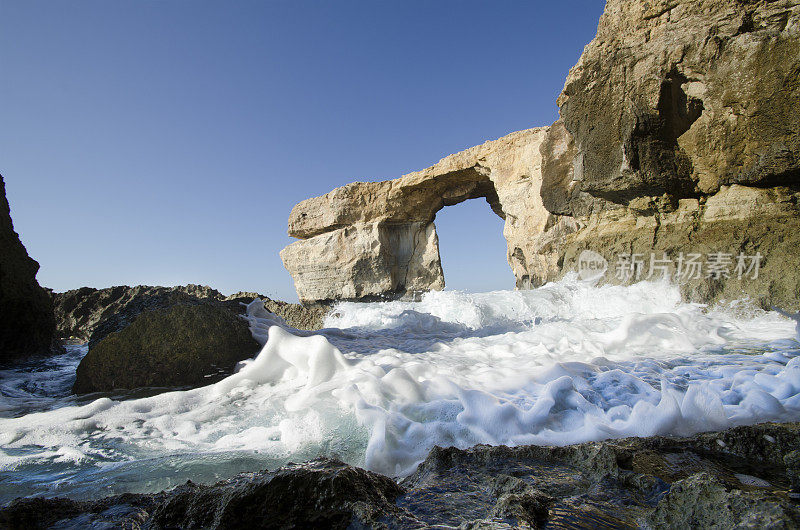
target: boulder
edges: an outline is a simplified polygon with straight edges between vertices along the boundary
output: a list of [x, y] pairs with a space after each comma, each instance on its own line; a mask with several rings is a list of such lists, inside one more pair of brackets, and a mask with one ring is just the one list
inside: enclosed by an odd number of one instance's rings
[[169, 307], [144, 311], [134, 318], [130, 324], [118, 331], [111, 332], [93, 345], [78, 366], [73, 391], [79, 393], [148, 387], [204, 386], [232, 373], [237, 362], [253, 357], [261, 347], [252, 337], [247, 322], [234, 312], [218, 304], [206, 303], [182, 304]]
[[292, 327], [305, 330], [315, 330], [320, 328], [329, 308], [322, 305], [310, 305], [292, 304], [270, 299], [264, 295], [241, 292], [226, 296], [207, 286], [189, 284], [185, 286], [168, 287], [148, 286], [118, 286], [101, 289], [85, 287], [53, 295], [59, 339], [80, 342], [89, 342], [90, 347], [109, 333], [124, 328], [142, 311], [168, 307], [180, 303], [196, 303], [203, 301], [221, 304], [235, 312], [242, 312], [241, 303], [248, 303], [257, 298], [263, 299], [266, 309], [280, 316]]
[[13, 228], [9, 205], [6, 196], [4, 179], [0, 176], [0, 264], [0, 363], [37, 354], [48, 354], [58, 349], [54, 342], [55, 324], [52, 301], [47, 291], [40, 287], [35, 277], [40, 265], [28, 256], [27, 252]]

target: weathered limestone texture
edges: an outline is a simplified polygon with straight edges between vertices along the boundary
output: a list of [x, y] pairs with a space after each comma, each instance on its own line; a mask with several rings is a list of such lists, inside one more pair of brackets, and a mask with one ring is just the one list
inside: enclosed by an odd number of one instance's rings
[[306, 200], [295, 206], [289, 218], [289, 235], [302, 239], [285, 248], [281, 253], [284, 264], [293, 276], [301, 301], [319, 301], [341, 299], [371, 299], [400, 296], [417, 291], [442, 289], [444, 285], [434, 221], [436, 213], [444, 207], [475, 198], [484, 198], [495, 213], [505, 219], [505, 234], [509, 244], [509, 260], [512, 264], [518, 246], [527, 247], [529, 239], [523, 234], [543, 231], [549, 217], [538, 192], [541, 161], [539, 147], [545, 136], [546, 127], [517, 132], [449, 156], [433, 166], [391, 181], [348, 184], [323, 196]]
[[[441, 289], [444, 284], [433, 221], [439, 208], [481, 196], [504, 220], [509, 262], [520, 288], [536, 287], [576, 269], [577, 258], [584, 249], [602, 254], [610, 263], [605, 282], [645, 280], [648, 273], [617, 279], [614, 266], [620, 254], [637, 255], [646, 263], [665, 254], [672, 264], [665, 269], [680, 283], [686, 298], [706, 302], [749, 297], [763, 307], [774, 304], [797, 309], [800, 298], [800, 31], [800, 3], [796, 0], [608, 0], [595, 37], [569, 74], [559, 99], [560, 119], [549, 127], [521, 131], [447, 157], [429, 168], [389, 182], [351, 184], [296, 205], [289, 219], [289, 234], [300, 239], [281, 252], [285, 266], [292, 273], [301, 301], [396, 297], [417, 290]], [[732, 262], [727, 274], [681, 278], [676, 263], [681, 255], [700, 254], [705, 262], [714, 253], [730, 256]], [[758, 276], [735, 274], [738, 256], [760, 256]]]
[[665, 253], [674, 261], [682, 254], [701, 254], [705, 261], [714, 252], [730, 255], [763, 255], [758, 277], [735, 275], [733, 262], [730, 277], [712, 277], [703, 272], [700, 278], [680, 278], [675, 266], [669, 268], [688, 299], [710, 302], [750, 297], [764, 308], [772, 304], [797, 308], [800, 297], [800, 235], [800, 3], [795, 0], [760, 1], [680, 0], [655, 2], [608, 0], [595, 37], [569, 75], [560, 98], [561, 120], [551, 128], [543, 149], [542, 194], [545, 206], [560, 218], [542, 234], [533, 236], [540, 250], [557, 257], [557, 270], [548, 270], [542, 279], [553, 279], [574, 268], [580, 251], [588, 248], [604, 255], [611, 263], [621, 253], [640, 254], [646, 262]]

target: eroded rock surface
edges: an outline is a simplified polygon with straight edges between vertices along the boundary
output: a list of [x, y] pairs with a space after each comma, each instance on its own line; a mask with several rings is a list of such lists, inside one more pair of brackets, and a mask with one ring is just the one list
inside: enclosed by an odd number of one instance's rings
[[[800, 295], [800, 276], [795, 265], [800, 255], [798, 244], [800, 180], [800, 4], [794, 0], [731, 2], [715, 0], [628, 1], [608, 0], [595, 37], [569, 75], [560, 98], [561, 118], [550, 130], [543, 147], [542, 197], [547, 208], [558, 217], [543, 234], [531, 234], [540, 256], [549, 256], [548, 267], [531, 273], [541, 281], [554, 279], [575, 268], [576, 257], [587, 248], [603, 254], [612, 264], [621, 253], [635, 254], [647, 261], [667, 255], [674, 260], [682, 254], [698, 253], [705, 262], [712, 253], [763, 257], [759, 276], [702, 277], [678, 279], [687, 298], [705, 302], [749, 296], [765, 308], [772, 304], [797, 308]], [[673, 265], [669, 270], [674, 278], [680, 272]]]
[[257, 293], [242, 292], [227, 296], [210, 287], [190, 284], [185, 286], [170, 287], [150, 286], [119, 286], [101, 289], [85, 287], [53, 295], [58, 335], [60, 339], [81, 342], [89, 342], [90, 347], [110, 332], [117, 331], [130, 324], [134, 318], [144, 311], [164, 308], [181, 303], [195, 303], [202, 301], [218, 303], [236, 312], [243, 312], [242, 303], [248, 303], [257, 298], [263, 299], [266, 309], [280, 316], [292, 327], [305, 330], [321, 329], [328, 306], [292, 304], [272, 299]]
[[40, 265], [28, 256], [27, 252], [13, 228], [9, 204], [6, 198], [5, 185], [2, 175], [0, 177], [0, 362], [6, 361], [39, 354], [49, 354], [56, 348], [54, 344], [55, 322], [52, 302], [49, 295], [36, 281], [36, 274]]
[[93, 345], [78, 366], [73, 391], [79, 393], [148, 387], [204, 386], [232, 373], [238, 362], [255, 356], [261, 347], [252, 336], [247, 322], [234, 312], [218, 304], [204, 303], [189, 304], [181, 303], [164, 308], [144, 311], [121, 330], [109, 333]]
[[[392, 181], [350, 184], [296, 205], [289, 219], [289, 234], [300, 239], [281, 253], [302, 300], [363, 299], [400, 296], [410, 291], [440, 289], [444, 284], [433, 221], [439, 208], [481, 196], [504, 221], [508, 260], [520, 288], [536, 287], [576, 269], [576, 259], [584, 249], [600, 253], [611, 263], [606, 281], [635, 281], [646, 277], [615, 278], [614, 266], [620, 254], [636, 255], [647, 262], [666, 253], [673, 264], [663, 269], [677, 279], [688, 299], [706, 302], [749, 296], [764, 308], [772, 304], [797, 309], [800, 305], [800, 275], [795, 264], [800, 260], [800, 139], [800, 3], [796, 0], [754, 1], [690, 0], [608, 0], [595, 37], [570, 72], [559, 100], [561, 118], [550, 127], [521, 131], [450, 156], [429, 168]], [[727, 275], [680, 278], [675, 261], [682, 254], [699, 254], [704, 263], [712, 253], [731, 255]], [[738, 256], [761, 256], [758, 277], [735, 274]]]
[[294, 207], [289, 220], [289, 235], [302, 239], [285, 248], [281, 253], [284, 264], [293, 276], [299, 297], [304, 301], [347, 299], [365, 300], [386, 297], [397, 297], [411, 292], [443, 289], [444, 285], [434, 221], [436, 213], [445, 206], [454, 205], [469, 199], [484, 198], [492, 210], [506, 221], [504, 231], [509, 244], [509, 261], [517, 245], [526, 245], [526, 231], [543, 231], [549, 217], [539, 197], [540, 179], [536, 176], [542, 162], [538, 151], [547, 129], [540, 128], [517, 132], [447, 157], [431, 167], [394, 180], [374, 183], [354, 183], [334, 190], [324, 196], [306, 200]]
[[328, 306], [291, 304], [269, 299], [258, 294], [241, 292], [227, 297], [207, 286], [189, 285], [177, 287], [115, 287], [104, 289], [83, 288], [54, 295], [60, 332], [63, 338], [89, 342], [89, 353], [80, 361], [73, 390], [78, 393], [147, 387], [177, 387], [206, 385], [232, 373], [238, 361], [253, 357], [260, 349], [244, 319], [245, 305], [257, 298], [261, 299], [266, 310], [280, 317], [292, 328], [311, 330], [319, 329], [328, 310]]
[[149, 528], [462, 528], [466, 529], [555, 528], [796, 528], [800, 523], [798, 486], [800, 427], [797, 423], [748, 426], [686, 438], [632, 438], [560, 447], [525, 446], [516, 448], [479, 446], [466, 450], [435, 448], [414, 474], [400, 482], [330, 459], [320, 459], [304, 464], [292, 464], [273, 472], [246, 473], [210, 486], [188, 483], [169, 491], [148, 495], [126, 494], [83, 503], [67, 499], [18, 499], [0, 509], [0, 524], [5, 528], [74, 528], [97, 527]]

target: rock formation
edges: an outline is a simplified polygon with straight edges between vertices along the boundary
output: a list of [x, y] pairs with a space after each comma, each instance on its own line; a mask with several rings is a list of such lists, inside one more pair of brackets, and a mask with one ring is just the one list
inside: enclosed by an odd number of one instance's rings
[[[531, 271], [540, 281], [552, 279], [573, 268], [578, 254], [586, 248], [601, 252], [610, 261], [622, 253], [637, 254], [646, 260], [699, 253], [705, 261], [714, 251], [733, 257], [763, 255], [759, 276], [731, 274], [678, 280], [688, 298], [705, 301], [751, 297], [765, 307], [771, 304], [797, 307], [800, 294], [800, 276], [798, 272], [800, 213], [800, 51], [800, 4], [796, 0], [724, 2], [720, 0], [636, 2], [610, 0], [600, 21], [597, 37], [587, 46], [577, 65], [571, 70], [560, 98], [561, 120], [551, 127], [543, 147], [542, 198], [556, 219], [544, 234], [534, 235], [541, 255], [547, 256], [545, 269]], [[673, 277], [680, 276], [673, 263]]]
[[447, 157], [432, 167], [389, 181], [374, 183], [354, 183], [336, 189], [324, 196], [306, 200], [295, 206], [289, 218], [289, 235], [302, 239], [285, 248], [281, 253], [282, 260], [294, 278], [298, 296], [304, 301], [343, 299], [369, 299], [400, 296], [412, 292], [444, 288], [444, 279], [439, 257], [438, 240], [434, 224], [435, 215], [441, 208], [476, 198], [484, 198], [495, 213], [505, 219], [505, 234], [512, 254], [517, 245], [525, 245], [525, 234], [542, 232], [549, 216], [539, 196], [541, 158], [538, 150], [546, 132], [545, 128], [521, 131]]
[[53, 351], [55, 326], [52, 302], [49, 295], [36, 281], [36, 274], [40, 265], [28, 256], [27, 252], [13, 228], [9, 205], [6, 196], [4, 179], [0, 176], [0, 265], [0, 362], [37, 354], [47, 354]]
[[181, 303], [165, 308], [143, 311], [121, 330], [109, 333], [92, 346], [77, 368], [73, 392], [81, 393], [150, 387], [204, 386], [232, 373], [238, 362], [256, 355], [261, 348], [251, 335], [247, 322], [232, 311], [218, 304], [203, 302], [193, 304]]
[[414, 474], [398, 483], [392, 479], [324, 457], [304, 464], [290, 464], [278, 470], [246, 473], [213, 485], [198, 485], [190, 482], [169, 491], [153, 494], [124, 494], [92, 501], [78, 501], [62, 498], [20, 498], [0, 509], [0, 526], [7, 528], [281, 528], [663, 528], [796, 528], [800, 523], [800, 511], [796, 501], [800, 484], [800, 428], [796, 423], [748, 426], [686, 438], [632, 438], [560, 447], [524, 446], [477, 446], [467, 450], [435, 447]]
[[320, 329], [328, 308], [321, 305], [302, 305], [273, 300], [257, 293], [237, 293], [227, 297], [209, 286], [190, 285], [170, 287], [148, 286], [118, 286], [101, 289], [85, 287], [53, 295], [58, 337], [62, 340], [90, 343], [90, 347], [110, 332], [122, 329], [143, 311], [168, 307], [180, 303], [194, 302], [202, 300], [218, 302], [237, 312], [241, 312], [241, 303], [248, 303], [257, 297], [264, 300], [265, 306], [269, 311], [280, 316], [292, 327], [305, 330]]
[[103, 289], [82, 288], [54, 295], [59, 334], [64, 339], [84, 342], [88, 341], [89, 351], [79, 364], [73, 391], [79, 393], [143, 387], [205, 386], [232, 372], [237, 362], [254, 356], [261, 348], [251, 334], [247, 323], [240, 316], [245, 312], [243, 306], [261, 297], [267, 310], [280, 316], [290, 326], [301, 329], [320, 329], [328, 307], [320, 305], [306, 306], [271, 300], [255, 293], [237, 293], [228, 297], [207, 286], [188, 285], [178, 287], [122, 286]]
[[[608, 0], [597, 34], [570, 72], [559, 100], [561, 118], [551, 127], [518, 132], [448, 157], [428, 169], [387, 182], [350, 184], [296, 205], [289, 218], [289, 235], [301, 239], [281, 251], [283, 262], [293, 276], [300, 300], [361, 299], [401, 296], [411, 291], [441, 289], [444, 284], [433, 221], [439, 208], [481, 196], [505, 222], [507, 258], [520, 288], [535, 287], [575, 269], [582, 250], [597, 251], [611, 263], [606, 281], [633, 281], [648, 276], [648, 266], [665, 257], [658, 268], [679, 282], [687, 298], [708, 302], [749, 296], [763, 307], [772, 304], [798, 308], [800, 277], [796, 266], [800, 252], [800, 3], [796, 0], [754, 1], [688, 0]], [[632, 274], [614, 275], [615, 263], [625, 255], [635, 264], [640, 259], [643, 266]], [[698, 255], [706, 270], [682, 277], [684, 257]], [[728, 260], [726, 269], [713, 265], [713, 256]], [[757, 258], [758, 267], [737, 271], [736, 265], [752, 265]]]

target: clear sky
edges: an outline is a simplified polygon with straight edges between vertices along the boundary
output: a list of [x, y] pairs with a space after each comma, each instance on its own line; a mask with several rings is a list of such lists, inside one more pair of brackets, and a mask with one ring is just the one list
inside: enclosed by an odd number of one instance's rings
[[[449, 154], [520, 129], [549, 124], [557, 118], [556, 99], [568, 71], [593, 36], [604, 4], [599, 0], [578, 0], [561, 2], [437, 0], [284, 1], [122, 0], [0, 0], [0, 172], [5, 178], [15, 226], [31, 256], [40, 261], [39, 283], [60, 291], [81, 286], [206, 283], [224, 292], [247, 290], [296, 301], [293, 285], [277, 254], [291, 240], [286, 234], [288, 213], [296, 202], [355, 180], [383, 180], [429, 166]], [[436, 219], [448, 288], [479, 290], [513, 288], [513, 277], [506, 262], [501, 220], [480, 199], [442, 210]]]

